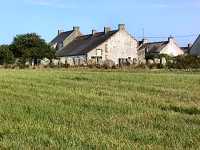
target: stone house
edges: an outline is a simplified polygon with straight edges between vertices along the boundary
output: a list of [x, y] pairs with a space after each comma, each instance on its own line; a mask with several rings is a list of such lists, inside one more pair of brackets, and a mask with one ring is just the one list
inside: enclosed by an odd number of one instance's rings
[[63, 30], [58, 30], [58, 34], [50, 43], [51, 46], [57, 50], [59, 50], [66, 46], [71, 42], [77, 37], [82, 35], [81, 31], [80, 33], [80, 28], [78, 27], [73, 27], [73, 30], [64, 32]]
[[192, 46], [190, 50], [190, 54], [196, 56], [200, 56], [200, 34]]
[[167, 41], [155, 42], [148, 42], [148, 40], [143, 40], [138, 42], [138, 57], [140, 62], [144, 60], [145, 58], [146, 57], [151, 56], [155, 57], [161, 54], [166, 54], [172, 57], [175, 57], [179, 55], [183, 55], [184, 53], [184, 52], [178, 45], [176, 41], [173, 37], [169, 37]]
[[103, 32], [97, 32], [94, 30], [92, 30], [92, 33], [87, 35], [82, 35], [78, 27], [75, 28], [71, 31], [64, 32], [60, 33], [60, 31], [58, 35], [53, 41], [52, 39], [51, 45], [55, 48], [57, 48], [56, 56], [59, 57], [62, 63], [75, 64], [81, 64], [90, 60], [92, 60], [97, 63], [108, 60], [112, 60], [115, 64], [118, 64], [126, 62], [132, 62], [137, 60], [138, 58], [137, 49], [138, 43], [136, 39], [134, 38], [127, 32], [124, 24], [120, 24], [117, 30], [111, 30], [111, 28], [107, 27], [105, 27]]

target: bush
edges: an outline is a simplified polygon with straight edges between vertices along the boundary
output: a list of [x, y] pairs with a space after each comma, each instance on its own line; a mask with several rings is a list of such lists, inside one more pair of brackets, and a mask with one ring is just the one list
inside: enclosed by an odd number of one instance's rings
[[148, 68], [151, 69], [159, 69], [163, 68], [163, 65], [161, 64], [154, 63], [152, 64], [147, 64]]
[[96, 67], [96, 63], [95, 60], [91, 59], [87, 61], [87, 66], [90, 68], [95, 68]]
[[196, 56], [188, 55], [180, 55], [182, 56], [178, 56], [173, 59], [173, 62], [168, 62], [167, 66], [169, 67], [167, 68], [182, 69], [195, 69], [200, 68], [200, 58]]
[[115, 62], [111, 60], [105, 60], [103, 64], [103, 67], [106, 69], [116, 68]]
[[138, 69], [149, 69], [147, 65], [143, 63], [141, 63], [137, 65], [133, 68]]
[[18, 58], [16, 62], [16, 65], [21, 69], [29, 68], [30, 65], [28, 64], [26, 64], [26, 59], [25, 59], [21, 57], [22, 58]]

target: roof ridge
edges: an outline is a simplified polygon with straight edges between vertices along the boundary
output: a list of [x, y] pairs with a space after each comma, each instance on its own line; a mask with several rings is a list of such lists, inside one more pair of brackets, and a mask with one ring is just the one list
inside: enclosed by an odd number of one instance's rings
[[[90, 34], [84, 34], [81, 36], [78, 37], [91, 36], [92, 36], [91, 32]], [[119, 30], [112, 30], [107, 33], [108, 34], [113, 32], [117, 32]], [[100, 32], [96, 32], [95, 35], [97, 34], [104, 33], [104, 31], [98, 31]], [[106, 35], [106, 34], [105, 33], [105, 35]]]
[[155, 42], [149, 42], [145, 44], [154, 44], [161, 43], [170, 42], [168, 41], [159, 41]]

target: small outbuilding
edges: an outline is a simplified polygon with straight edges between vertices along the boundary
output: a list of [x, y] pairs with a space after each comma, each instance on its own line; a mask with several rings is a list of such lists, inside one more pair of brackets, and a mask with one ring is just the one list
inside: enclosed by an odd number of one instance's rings
[[173, 37], [169, 37], [167, 41], [153, 42], [149, 42], [146, 40], [140, 41], [139, 44], [138, 50], [138, 54], [140, 54], [139, 57], [140, 60], [145, 59], [144, 57], [151, 56], [157, 56], [161, 54], [165, 54], [171, 56], [171, 57], [175, 57], [179, 55], [183, 55], [184, 53], [184, 52], [179, 46], [176, 41]]

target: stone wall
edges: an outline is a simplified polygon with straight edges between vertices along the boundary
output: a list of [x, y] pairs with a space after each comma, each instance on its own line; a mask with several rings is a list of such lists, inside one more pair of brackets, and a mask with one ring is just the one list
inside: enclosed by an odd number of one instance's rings
[[97, 56], [97, 50], [102, 50], [102, 60], [111, 60], [115, 62], [115, 64], [119, 64], [119, 59], [126, 59], [130, 58], [131, 60], [136, 59], [138, 59], [137, 50], [137, 42], [126, 30], [122, 29], [123, 30], [120, 30], [114, 35], [109, 39], [102, 44], [97, 47], [91, 51], [87, 54], [87, 58], [90, 59], [93, 57]]
[[143, 49], [138, 50], [138, 64], [146, 64], [145, 53], [145, 48]]
[[86, 56], [70, 56], [68, 57], [61, 57], [60, 60], [60, 64], [66, 64], [70, 66], [75, 66], [86, 65], [86, 60], [87, 62]]

